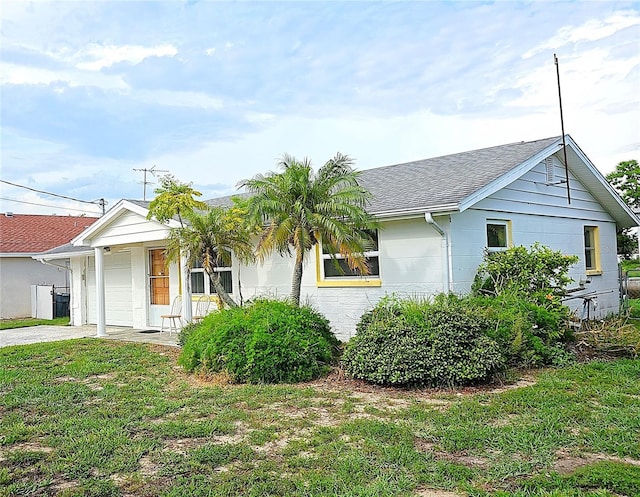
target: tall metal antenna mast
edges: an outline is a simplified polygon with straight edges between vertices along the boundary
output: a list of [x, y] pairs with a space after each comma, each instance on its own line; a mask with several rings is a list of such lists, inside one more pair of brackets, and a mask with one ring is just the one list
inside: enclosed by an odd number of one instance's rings
[[147, 185], [151, 183], [147, 181], [147, 173], [151, 173], [155, 177], [157, 172], [158, 173], [164, 172], [168, 174], [169, 170], [162, 170], [156, 169], [156, 165], [155, 165], [148, 169], [146, 168], [135, 169], [137, 168], [132, 169], [135, 171], [139, 171], [144, 173], [143, 186], [143, 201], [146, 201], [146, 189]]
[[558, 55], [554, 54], [554, 60], [556, 68], [559, 100], [560, 116], [562, 136], [563, 150], [566, 181], [567, 195], [568, 204], [571, 204], [568, 164], [566, 148], [565, 132], [564, 127], [563, 112], [561, 92], [560, 81], [559, 65], [557, 56]]

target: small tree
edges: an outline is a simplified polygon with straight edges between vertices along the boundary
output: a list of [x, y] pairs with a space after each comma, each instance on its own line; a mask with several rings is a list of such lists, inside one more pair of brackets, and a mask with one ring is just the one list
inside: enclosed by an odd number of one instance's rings
[[239, 306], [225, 290], [221, 282], [219, 273], [214, 268], [231, 265], [231, 253], [235, 255], [240, 262], [248, 263], [253, 261], [254, 256], [251, 241], [251, 230], [236, 210], [219, 207], [212, 207], [203, 213], [192, 212], [187, 216], [188, 224], [178, 228], [171, 229], [168, 239], [167, 250], [167, 258], [174, 261], [179, 259], [181, 254], [187, 254], [187, 264], [191, 268], [198, 260], [202, 261], [202, 267], [208, 275], [217, 294], [224, 303], [230, 307]]
[[194, 198], [203, 195], [198, 191], [192, 188], [192, 183], [183, 183], [175, 178], [173, 175], [167, 174], [160, 178], [160, 187], [154, 190], [156, 197], [150, 203], [147, 219], [154, 217], [161, 223], [165, 223], [177, 216], [181, 226], [184, 226], [183, 220], [183, 216], [187, 216], [197, 210], [205, 210], [207, 206], [206, 202], [199, 201]]
[[617, 166], [615, 170], [606, 176], [607, 181], [619, 192], [625, 202], [632, 208], [640, 208], [640, 166], [636, 160], [621, 161]]
[[315, 173], [309, 160], [299, 161], [286, 154], [278, 164], [282, 172], [256, 176], [240, 183], [252, 194], [249, 200], [249, 213], [267, 224], [258, 243], [258, 255], [262, 258], [276, 250], [281, 255], [295, 253], [291, 297], [295, 304], [299, 305], [304, 262], [306, 256], [317, 243], [323, 241], [331, 252], [343, 254], [351, 269], [357, 269], [363, 274], [369, 273], [366, 259], [363, 254], [373, 243], [366, 231], [378, 227], [377, 222], [364, 209], [372, 194], [358, 184], [359, 173], [352, 169], [352, 160], [347, 156], [338, 153]]
[[[616, 170], [610, 173], [606, 177], [607, 181], [619, 192], [623, 199], [631, 208], [640, 209], [640, 166], [636, 160], [622, 161], [617, 165]], [[638, 249], [638, 241], [636, 236], [631, 229], [623, 229], [617, 231], [617, 240], [618, 254], [623, 256], [628, 259]]]
[[578, 261], [578, 257], [565, 255], [559, 251], [555, 251], [536, 242], [530, 249], [522, 246], [514, 247], [498, 252], [485, 252], [484, 259], [479, 268], [472, 287], [473, 292], [480, 295], [492, 295], [496, 296], [506, 293], [512, 293], [538, 304], [550, 304], [554, 302], [554, 298], [564, 295], [564, 289], [572, 280], [568, 275], [569, 268]]

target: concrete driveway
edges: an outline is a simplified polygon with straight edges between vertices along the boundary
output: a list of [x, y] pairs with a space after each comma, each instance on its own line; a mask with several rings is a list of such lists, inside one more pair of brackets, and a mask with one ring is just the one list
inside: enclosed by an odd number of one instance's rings
[[[45, 342], [91, 337], [97, 339], [97, 332], [95, 324], [85, 326], [38, 326], [19, 328], [0, 330], [0, 347]], [[153, 343], [161, 345], [177, 346], [177, 334], [173, 333], [170, 337], [168, 332], [148, 332], [151, 330], [139, 330], [123, 327], [106, 327], [107, 339], [146, 343]]]

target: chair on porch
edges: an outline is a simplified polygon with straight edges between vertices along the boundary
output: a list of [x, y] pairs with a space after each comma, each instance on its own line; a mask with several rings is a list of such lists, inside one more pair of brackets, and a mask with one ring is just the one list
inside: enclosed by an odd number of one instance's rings
[[181, 314], [182, 308], [182, 297], [179, 295], [174, 298], [169, 314], [161, 315], [161, 334], [164, 330], [165, 326], [165, 320], [169, 320], [169, 335], [170, 337], [173, 330], [177, 333], [182, 326]]
[[199, 322], [206, 317], [209, 313], [211, 302], [210, 297], [206, 295], [201, 295], [196, 304], [196, 308], [193, 317], [193, 322]]

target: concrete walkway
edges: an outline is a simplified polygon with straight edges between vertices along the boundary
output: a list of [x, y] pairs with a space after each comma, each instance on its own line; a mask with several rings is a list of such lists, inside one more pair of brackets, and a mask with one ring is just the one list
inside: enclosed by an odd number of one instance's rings
[[[64, 340], [89, 337], [97, 339], [97, 330], [95, 325], [87, 325], [83, 326], [38, 326], [19, 328], [0, 330], [0, 347]], [[107, 326], [107, 339], [133, 342], [150, 343], [171, 346], [177, 346], [177, 334], [173, 333], [170, 337], [167, 331], [163, 332], [147, 333], [132, 328]]]

